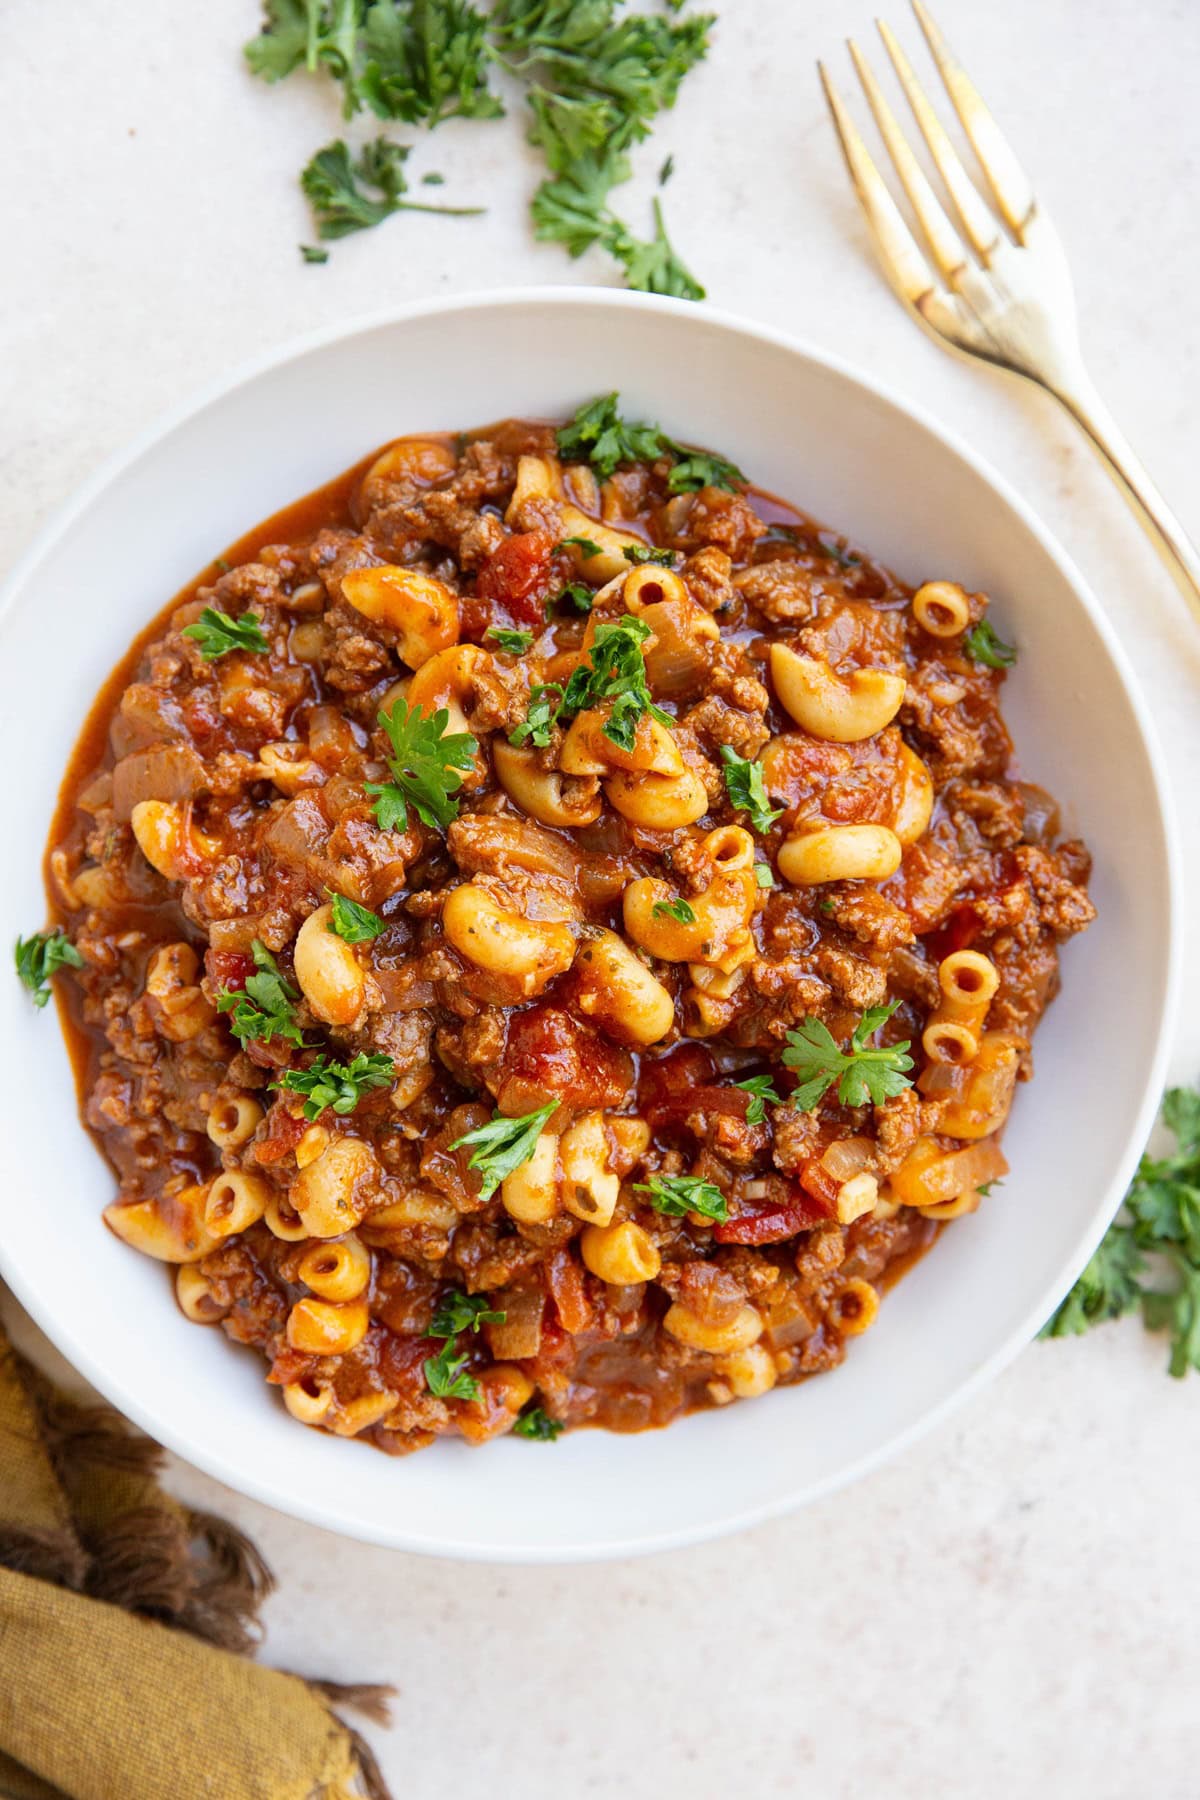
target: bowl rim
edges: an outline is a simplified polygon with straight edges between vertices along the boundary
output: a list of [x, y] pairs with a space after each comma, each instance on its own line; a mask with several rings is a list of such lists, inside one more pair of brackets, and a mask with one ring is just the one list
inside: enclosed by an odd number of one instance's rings
[[608, 1560], [686, 1547], [750, 1528], [827, 1497], [889, 1461], [943, 1423], [1024, 1349], [1083, 1270], [1112, 1219], [1157, 1116], [1173, 1039], [1183, 947], [1182, 866], [1174, 804], [1158, 733], [1127, 654], [1087, 580], [1047, 526], [1008, 480], [954, 430], [872, 373], [810, 341], [717, 306], [615, 288], [528, 284], [484, 289], [365, 312], [293, 337], [254, 354], [190, 392], [108, 456], [50, 514], [0, 584], [0, 635], [35, 570], [96, 500], [173, 431], [252, 380], [341, 340], [431, 316], [510, 307], [601, 307], [628, 313], [655, 312], [698, 320], [806, 360], [854, 384], [925, 430], [980, 478], [1010, 508], [1059, 571], [1088, 615], [1121, 682], [1142, 741], [1162, 824], [1166, 878], [1166, 947], [1163, 1000], [1134, 1127], [1065, 1269], [1026, 1310], [1019, 1324], [938, 1403], [843, 1467], [800, 1491], [739, 1507], [698, 1524], [602, 1544], [586, 1540], [567, 1546], [491, 1546], [332, 1520], [324, 1506], [307, 1503], [304, 1490], [277, 1485], [226, 1460], [218, 1448], [197, 1447], [173, 1418], [159, 1418], [131, 1391], [99, 1368], [86, 1339], [67, 1321], [45, 1309], [0, 1248], [0, 1272], [16, 1299], [64, 1357], [109, 1403], [179, 1458], [230, 1488], [282, 1514], [359, 1541], [447, 1560], [505, 1564], [555, 1565]]

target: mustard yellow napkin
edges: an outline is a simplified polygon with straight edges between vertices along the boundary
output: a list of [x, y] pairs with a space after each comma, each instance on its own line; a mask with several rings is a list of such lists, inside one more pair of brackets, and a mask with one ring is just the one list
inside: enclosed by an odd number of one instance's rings
[[333, 1800], [391, 1800], [369, 1749], [332, 1709], [335, 1701], [384, 1717], [386, 1689], [307, 1681], [246, 1659], [257, 1638], [257, 1612], [273, 1582], [250, 1541], [225, 1521], [187, 1510], [161, 1491], [155, 1477], [161, 1451], [106, 1408], [80, 1405], [61, 1394], [14, 1351], [0, 1329], [0, 1796], [5, 1800]]

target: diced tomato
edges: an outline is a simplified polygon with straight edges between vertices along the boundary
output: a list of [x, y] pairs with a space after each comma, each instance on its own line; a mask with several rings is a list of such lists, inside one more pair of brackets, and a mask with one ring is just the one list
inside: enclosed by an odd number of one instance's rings
[[248, 977], [254, 972], [255, 965], [251, 956], [241, 952], [216, 950], [209, 947], [205, 954], [206, 973], [218, 989], [243, 990]]
[[544, 601], [552, 584], [550, 572], [554, 543], [550, 534], [542, 529], [511, 536], [505, 540], [481, 568], [475, 589], [479, 597], [503, 608], [515, 619], [526, 625], [540, 624], [544, 617]]
[[697, 1043], [681, 1045], [663, 1057], [643, 1059], [638, 1088], [639, 1110], [652, 1113], [692, 1093], [701, 1085], [711, 1083], [716, 1070], [715, 1061], [710, 1052]]
[[658, 1101], [642, 1105], [642, 1111], [654, 1125], [682, 1122], [693, 1114], [719, 1115], [741, 1119], [745, 1118], [750, 1098], [747, 1093], [733, 1086], [700, 1083], [682, 1093], [669, 1095]]
[[770, 1204], [752, 1213], [748, 1212], [714, 1227], [713, 1237], [719, 1243], [758, 1245], [783, 1241], [803, 1231], [809, 1230], [834, 1216], [834, 1207], [795, 1188], [788, 1202]]
[[280, 1100], [271, 1105], [267, 1118], [267, 1133], [252, 1146], [255, 1159], [262, 1165], [275, 1164], [290, 1156], [308, 1128], [308, 1122], [300, 1115], [295, 1114]]
[[510, 1024], [496, 1103], [513, 1117], [523, 1114], [557, 1096], [563, 1107], [578, 1111], [619, 1105], [632, 1085], [632, 1063], [627, 1051], [603, 1039], [559, 1008], [540, 1003], [516, 1015]]

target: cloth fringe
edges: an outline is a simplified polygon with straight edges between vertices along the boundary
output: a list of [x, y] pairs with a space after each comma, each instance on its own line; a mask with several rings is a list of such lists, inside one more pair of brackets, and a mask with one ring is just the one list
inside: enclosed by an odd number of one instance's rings
[[10, 1526], [0, 1526], [0, 1565], [20, 1574], [25, 1574], [76, 1590], [82, 1587], [88, 1560], [81, 1546], [71, 1533], [33, 1528], [25, 1530]]

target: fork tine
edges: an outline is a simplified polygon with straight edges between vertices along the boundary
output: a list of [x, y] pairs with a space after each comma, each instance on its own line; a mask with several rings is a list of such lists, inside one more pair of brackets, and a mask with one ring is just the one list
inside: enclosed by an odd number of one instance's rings
[[850, 39], [847, 46], [886, 147], [943, 276], [953, 284], [955, 278], [964, 268], [967, 258], [964, 246], [911, 150], [869, 65], [855, 41]]
[[998, 238], [997, 222], [981, 198], [918, 81], [904, 52], [886, 22], [877, 19], [877, 26], [914, 116], [973, 248], [986, 265], [995, 249]]
[[824, 65], [818, 61], [819, 74], [854, 187], [871, 226], [885, 274], [900, 300], [917, 309], [922, 299], [936, 290], [935, 276], [893, 200]]
[[912, 0], [913, 8], [960, 121], [971, 142], [1005, 222], [1020, 241], [1036, 204], [1032, 186], [969, 77], [949, 48], [922, 0]]

